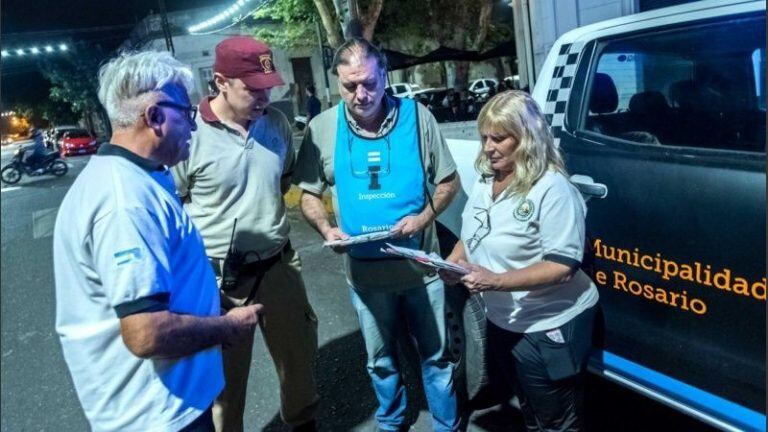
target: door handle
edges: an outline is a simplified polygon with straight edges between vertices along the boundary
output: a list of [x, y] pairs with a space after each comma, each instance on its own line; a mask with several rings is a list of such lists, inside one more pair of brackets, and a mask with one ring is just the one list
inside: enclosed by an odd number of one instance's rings
[[602, 199], [606, 197], [608, 193], [608, 189], [606, 185], [601, 183], [597, 183], [589, 176], [579, 174], [575, 174], [570, 177], [570, 181], [575, 185], [586, 201], [587, 201], [591, 198], [597, 198]]

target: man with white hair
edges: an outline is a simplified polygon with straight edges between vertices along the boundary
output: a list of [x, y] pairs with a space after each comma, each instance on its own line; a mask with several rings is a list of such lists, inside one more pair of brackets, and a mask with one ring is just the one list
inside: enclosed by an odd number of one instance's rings
[[237, 344], [257, 326], [261, 305], [234, 308], [221, 317], [216, 280], [207, 259], [201, 237], [179, 202], [168, 167], [188, 158], [188, 145], [196, 113], [187, 96], [192, 82], [191, 71], [167, 53], [145, 52], [120, 56], [103, 67], [99, 75], [99, 98], [106, 109], [114, 131], [110, 144], [103, 144], [75, 181], [62, 202], [54, 231], [54, 264], [56, 287], [56, 329], [80, 401], [93, 431], [212, 431], [211, 404], [224, 386], [220, 344]]

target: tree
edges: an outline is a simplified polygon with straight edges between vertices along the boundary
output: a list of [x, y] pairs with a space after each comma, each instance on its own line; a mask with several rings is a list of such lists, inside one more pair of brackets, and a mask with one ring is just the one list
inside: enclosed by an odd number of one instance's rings
[[97, 75], [101, 62], [106, 58], [106, 54], [99, 45], [76, 44], [73, 48], [72, 54], [61, 59], [54, 60], [50, 59], [42, 60], [40, 64], [42, 73], [51, 83], [50, 95], [52, 101], [66, 103], [70, 105], [73, 112], [84, 117], [91, 132], [99, 129], [93, 120], [93, 116], [99, 119], [105, 136], [111, 135], [109, 122], [104, 109], [99, 102], [97, 94]]
[[[383, 0], [369, 0], [369, 4], [365, 9], [361, 8], [359, 0], [333, 0], [334, 7], [337, 19], [340, 23], [345, 39], [348, 39], [353, 36], [360, 35], [368, 41], [372, 41], [374, 33], [384, 2]], [[324, 0], [315, 0], [315, 3], [321, 2]], [[329, 31], [328, 27], [325, 31]]]
[[50, 123], [55, 125], [72, 124], [77, 123], [79, 116], [72, 110], [72, 106], [70, 104], [50, 99], [37, 104], [35, 108], [39, 113], [38, 115]]
[[[398, 3], [397, 7], [386, 7], [382, 21], [382, 27], [396, 24], [397, 28], [384, 28], [381, 33], [391, 44], [398, 35], [408, 34], [410, 37], [406, 39], [415, 45], [409, 53], [422, 54], [440, 46], [468, 51], [482, 51], [490, 46], [509, 39], [513, 35], [511, 25], [502, 22], [494, 21], [494, 0], [457, 1], [453, 0], [425, 0], [416, 4], [412, 2]], [[458, 89], [465, 88], [468, 82], [469, 70], [469, 62], [447, 62], [446, 67], [446, 74], [449, 78], [449, 84]]]
[[[362, 7], [363, 0], [274, 0], [256, 14], [256, 18], [275, 20], [281, 24], [270, 29], [260, 28], [253, 33], [258, 37], [285, 48], [315, 45], [314, 22], [322, 23], [328, 44], [336, 49], [355, 27], [368, 40], [375, 39], [384, 46], [415, 55], [422, 55], [440, 46], [464, 50], [474, 50], [481, 51], [492, 45], [512, 37], [511, 25], [494, 21], [494, 7], [501, 7], [491, 0], [370, 0]], [[467, 84], [469, 67], [467, 62], [451, 62], [446, 75], [453, 77], [451, 85], [464, 88]]]
[[282, 47], [307, 47], [316, 45], [316, 39], [314, 22], [319, 18], [313, 0], [276, 0], [268, 3], [253, 15], [260, 23], [250, 30], [256, 38], [267, 41], [271, 45]]
[[277, 46], [284, 47], [311, 46], [315, 45], [315, 32], [314, 23], [320, 22], [324, 30], [327, 44], [333, 48], [337, 48], [357, 30], [364, 37], [368, 40], [373, 40], [374, 32], [385, 0], [371, 0], [365, 8], [360, 7], [357, 0], [275, 0], [259, 10], [254, 14], [254, 18], [261, 20], [273, 20], [280, 25], [268, 26], [260, 25], [252, 31], [255, 36]]

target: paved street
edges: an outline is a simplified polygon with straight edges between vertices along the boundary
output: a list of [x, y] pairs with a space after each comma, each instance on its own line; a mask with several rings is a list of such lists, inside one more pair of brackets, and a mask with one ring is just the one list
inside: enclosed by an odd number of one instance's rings
[[[2, 431], [85, 431], [87, 425], [65, 366], [54, 328], [54, 298], [51, 233], [57, 209], [67, 189], [88, 158], [68, 159], [71, 170], [64, 178], [41, 177], [31, 180], [25, 176], [17, 187], [1, 188], [2, 210], [2, 350]], [[309, 297], [319, 317], [320, 347], [317, 371], [321, 401], [319, 418], [321, 430], [330, 432], [371, 430], [376, 400], [364, 371], [363, 344], [345, 287], [340, 258], [321, 248], [319, 239], [294, 209], [289, 214], [293, 227], [292, 242], [302, 256]], [[704, 426], [666, 408], [613, 385], [593, 378], [588, 397], [590, 430], [707, 430]], [[278, 412], [277, 381], [262, 340], [258, 335], [254, 351], [245, 424], [248, 431], [284, 431]], [[471, 431], [522, 431], [520, 416], [515, 412], [496, 407], [472, 416]], [[431, 431], [423, 397], [416, 397], [409, 418], [417, 417], [413, 431]], [[411, 394], [421, 395], [411, 370], [409, 376]]]

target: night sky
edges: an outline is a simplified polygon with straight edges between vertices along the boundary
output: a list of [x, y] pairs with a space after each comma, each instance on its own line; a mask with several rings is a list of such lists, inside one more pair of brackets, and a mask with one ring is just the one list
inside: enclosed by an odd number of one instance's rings
[[[70, 39], [74, 42], [84, 40], [100, 44], [105, 50], [113, 50], [125, 39], [130, 31], [130, 27], [151, 13], [159, 10], [159, 0], [1, 0], [0, 5], [0, 28], [2, 48], [27, 47], [37, 44], [66, 39]], [[33, 60], [3, 59], [0, 73], [1, 95], [3, 103], [10, 105], [16, 102], [32, 103], [48, 97], [49, 85], [39, 72]], [[234, 0], [165, 0], [167, 11], [172, 11], [219, 5], [224, 9], [232, 4]], [[61, 31], [110, 26], [121, 26], [94, 32], [59, 35], [30, 35], [31, 32]]]

